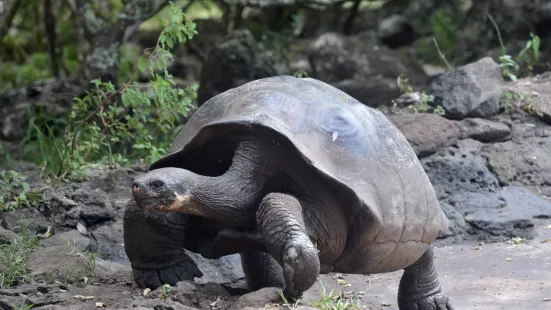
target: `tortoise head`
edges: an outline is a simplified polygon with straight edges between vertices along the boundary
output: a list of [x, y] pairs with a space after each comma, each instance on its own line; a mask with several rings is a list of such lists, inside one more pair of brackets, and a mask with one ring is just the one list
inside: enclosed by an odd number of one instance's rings
[[132, 191], [133, 197], [139, 207], [149, 211], [166, 212], [180, 212], [199, 215], [198, 204], [191, 191], [196, 177], [196, 175], [190, 171], [178, 168], [160, 168], [136, 177], [133, 181], [132, 186]]

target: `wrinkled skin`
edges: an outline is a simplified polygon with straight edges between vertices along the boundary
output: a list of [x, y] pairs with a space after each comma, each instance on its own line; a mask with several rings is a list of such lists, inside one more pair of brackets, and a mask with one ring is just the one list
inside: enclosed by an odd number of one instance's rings
[[[238, 145], [230, 168], [222, 176], [206, 177], [181, 168], [158, 168], [135, 178], [133, 185], [133, 193], [137, 209], [157, 216], [155, 221], [147, 221], [133, 215], [137, 212], [131, 204], [125, 218], [125, 233], [126, 249], [136, 274], [143, 274], [146, 267], [154, 280], [142, 281], [137, 276], [137, 284], [154, 288], [164, 283], [163, 270], [177, 271], [180, 248], [185, 247], [211, 258], [240, 252], [247, 280], [252, 289], [270, 286], [283, 287], [286, 296], [299, 299], [303, 292], [312, 286], [319, 274], [338, 270], [334, 264], [345, 251], [351, 224], [348, 220], [351, 215], [349, 209], [333, 207], [342, 203], [336, 189], [323, 182], [299, 182], [295, 180], [318, 180], [318, 176], [301, 163], [299, 158], [287, 153], [285, 164], [276, 159], [283, 157], [280, 147], [266, 139], [245, 139]], [[400, 309], [452, 309], [447, 297], [443, 294], [434, 269], [431, 249], [416, 262], [406, 269], [399, 289]], [[171, 214], [184, 214], [194, 217], [209, 219], [212, 238], [203, 242], [201, 246], [191, 246], [186, 240], [192, 239], [186, 232], [186, 226], [192, 224], [192, 220], [182, 221], [182, 229], [167, 225], [160, 218]], [[131, 243], [135, 237], [140, 243]], [[189, 277], [190, 270], [183, 277]]]
[[437, 276], [434, 261], [433, 251], [430, 246], [423, 256], [412, 265], [406, 268], [399, 284], [398, 303], [400, 310], [454, 310], [448, 297], [443, 292]]
[[140, 288], [155, 288], [165, 284], [173, 285], [182, 280], [191, 280], [195, 277], [201, 277], [202, 273], [191, 259], [184, 251], [184, 241], [186, 240], [187, 218], [185, 214], [172, 213], [168, 214], [149, 212], [137, 207], [136, 202], [132, 200], [127, 205], [124, 215], [124, 235], [125, 249], [131, 263], [134, 279]]

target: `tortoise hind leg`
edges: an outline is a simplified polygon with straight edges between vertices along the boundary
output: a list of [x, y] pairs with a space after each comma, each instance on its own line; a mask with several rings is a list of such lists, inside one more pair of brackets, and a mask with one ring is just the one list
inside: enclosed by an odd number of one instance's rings
[[399, 286], [398, 297], [399, 310], [454, 310], [447, 295], [442, 292], [441, 284], [438, 278], [434, 262], [433, 250], [430, 246], [425, 253], [412, 265], [404, 269]]
[[270, 193], [264, 197], [257, 212], [256, 217], [258, 227], [267, 250], [278, 262], [281, 266], [283, 270], [283, 276], [285, 284], [285, 293], [288, 297], [295, 298], [301, 297], [302, 293], [311, 287], [315, 282], [320, 271], [320, 261], [317, 250], [308, 236], [303, 216], [302, 208], [300, 202], [294, 197], [290, 195], [278, 193]]

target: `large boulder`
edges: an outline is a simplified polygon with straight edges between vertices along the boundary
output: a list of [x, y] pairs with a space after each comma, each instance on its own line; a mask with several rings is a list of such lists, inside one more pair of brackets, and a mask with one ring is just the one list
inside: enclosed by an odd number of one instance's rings
[[530, 213], [525, 210], [529, 207], [512, 198], [509, 190], [506, 199], [497, 177], [487, 168], [485, 158], [481, 155], [483, 143], [470, 139], [458, 140], [455, 146], [449, 147], [421, 160], [429, 178], [434, 186], [443, 209], [450, 221], [449, 229], [440, 237], [450, 242], [455, 242], [463, 240], [472, 240], [501, 241], [514, 237], [533, 238], [535, 235], [533, 219], [547, 212], [547, 206], [539, 200], [530, 195], [533, 202]]
[[475, 117], [488, 118], [499, 113], [499, 102], [503, 92], [502, 88], [504, 83], [500, 67], [493, 59], [486, 57], [452, 71], [448, 71], [431, 76], [429, 84], [429, 91], [435, 98], [435, 104], [441, 105], [446, 112], [446, 117], [453, 119], [463, 119], [467, 117]]
[[482, 143], [471, 139], [467, 139], [458, 141], [457, 146], [451, 146], [421, 160], [424, 168], [435, 189], [440, 200], [443, 200], [455, 194], [462, 192], [487, 193], [497, 193], [500, 187], [497, 177], [487, 168], [485, 159], [481, 155]]
[[305, 50], [309, 62], [308, 67], [304, 68], [308, 75], [337, 87], [368, 106], [375, 107], [382, 105], [390, 105], [393, 99], [398, 97], [401, 93], [396, 80], [401, 75], [408, 79], [410, 86], [415, 89], [423, 88], [426, 84], [428, 77], [419, 64], [411, 57], [380, 44], [375, 40], [365, 37], [361, 34], [350, 36], [345, 36], [338, 33], [325, 33], [311, 40]]
[[423, 158], [432, 154], [443, 148], [453, 145], [459, 139], [459, 132], [456, 126], [453, 122], [435, 114], [423, 113], [407, 113], [403, 114], [391, 115], [388, 117], [394, 125], [398, 127], [414, 150], [418, 158]]
[[201, 73], [198, 92], [198, 104], [201, 105], [212, 97], [232, 88], [240, 86], [253, 80], [277, 75], [273, 60], [265, 54], [263, 47], [257, 42], [248, 30], [240, 30], [234, 32], [228, 36], [221, 42], [211, 48], [205, 61]]
[[543, 195], [551, 196], [551, 136], [543, 137], [527, 137], [521, 140], [490, 144], [485, 145], [483, 149], [483, 155], [487, 159], [488, 165], [498, 178], [502, 185], [522, 185], [530, 187], [535, 190], [541, 191]]

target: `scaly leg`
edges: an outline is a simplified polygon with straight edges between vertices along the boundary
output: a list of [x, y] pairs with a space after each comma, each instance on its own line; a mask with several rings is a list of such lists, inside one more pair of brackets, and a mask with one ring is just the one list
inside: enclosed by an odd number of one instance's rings
[[292, 196], [286, 194], [276, 193], [270, 193], [264, 197], [257, 212], [256, 216], [258, 227], [267, 250], [279, 263], [282, 267], [285, 284], [285, 293], [289, 296], [295, 298], [301, 297], [302, 293], [311, 287], [314, 283], [320, 271], [320, 262], [317, 250], [308, 236], [303, 217], [302, 208], [299, 201]]
[[409, 267], [405, 268], [399, 285], [398, 298], [399, 310], [454, 310], [447, 296], [442, 291], [441, 285], [438, 278], [434, 263], [433, 251], [430, 246], [419, 260]]
[[278, 262], [268, 253], [259, 251], [248, 251], [240, 253], [243, 268], [249, 288], [254, 291], [267, 287], [276, 287], [283, 288], [285, 284], [284, 283], [282, 269]]
[[124, 216], [124, 235], [125, 251], [130, 261], [135, 281], [138, 287], [155, 289], [164, 284], [174, 285], [180, 280], [192, 280], [203, 275], [193, 260], [185, 253], [184, 248], [186, 238], [187, 222], [186, 215], [173, 213], [169, 214], [157, 213], [145, 211], [138, 207], [132, 198], [127, 204]]

